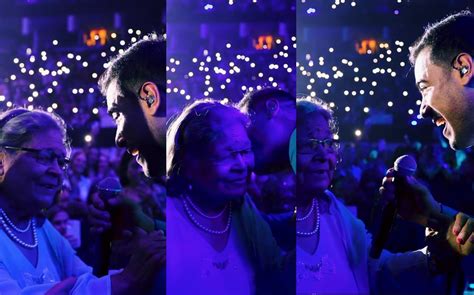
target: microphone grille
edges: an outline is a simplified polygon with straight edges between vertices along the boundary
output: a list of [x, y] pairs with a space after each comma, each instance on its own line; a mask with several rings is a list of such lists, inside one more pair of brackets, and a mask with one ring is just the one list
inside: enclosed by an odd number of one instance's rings
[[118, 179], [114, 177], [106, 177], [97, 184], [96, 186], [99, 191], [104, 191], [116, 193], [120, 193], [122, 189], [122, 187]]
[[415, 173], [417, 168], [417, 164], [415, 160], [412, 156], [407, 155], [403, 155], [401, 156], [395, 160], [394, 165], [394, 170], [400, 174], [400, 175], [407, 176], [413, 176]]

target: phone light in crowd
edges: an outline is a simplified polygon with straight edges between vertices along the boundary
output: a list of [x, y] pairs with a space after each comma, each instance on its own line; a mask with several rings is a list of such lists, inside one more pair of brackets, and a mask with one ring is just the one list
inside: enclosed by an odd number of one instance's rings
[[78, 113], [78, 108], [76, 107], [75, 106], [72, 110], [72, 111], [74, 114]]
[[362, 134], [361, 130], [357, 129], [356, 129], [354, 133], [356, 135], [354, 136], [360, 137]]
[[84, 141], [88, 143], [90, 143], [92, 140], [92, 136], [90, 134], [86, 134], [84, 137]]
[[416, 126], [417, 125], [417, 121], [413, 120], [412, 119], [411, 124], [412, 126]]

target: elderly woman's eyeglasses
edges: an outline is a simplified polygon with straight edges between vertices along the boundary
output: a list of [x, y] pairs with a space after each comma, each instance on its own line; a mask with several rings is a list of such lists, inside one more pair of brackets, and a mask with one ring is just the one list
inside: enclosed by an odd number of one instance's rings
[[340, 148], [339, 140], [333, 139], [325, 139], [321, 140], [315, 139], [310, 139], [298, 145], [298, 153], [303, 154], [313, 154], [318, 146], [322, 147], [326, 150], [330, 152], [334, 152]]
[[38, 163], [45, 165], [50, 165], [54, 163], [54, 160], [57, 160], [59, 166], [62, 170], [66, 170], [70, 163], [70, 158], [60, 154], [51, 149], [36, 149], [23, 147], [5, 146], [1, 147], [8, 150], [23, 151], [33, 153], [35, 158]]

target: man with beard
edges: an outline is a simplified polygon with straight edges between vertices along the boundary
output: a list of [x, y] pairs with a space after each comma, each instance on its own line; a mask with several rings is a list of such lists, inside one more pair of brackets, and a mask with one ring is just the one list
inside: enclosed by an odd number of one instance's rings
[[[136, 161], [142, 166], [145, 175], [159, 182], [163, 180], [165, 174], [166, 158], [166, 99], [165, 92], [166, 70], [166, 41], [160, 37], [154, 38], [152, 34], [148, 39], [140, 40], [110, 62], [109, 66], [99, 79], [99, 86], [107, 101], [107, 109], [117, 126], [115, 142], [118, 147], [126, 149], [128, 153], [136, 157]], [[137, 242], [147, 244], [147, 249], [154, 252], [153, 256], [159, 258], [149, 263], [145, 263], [142, 269], [130, 274], [152, 285], [153, 292], [165, 293], [164, 282], [159, 284], [156, 275], [159, 270], [164, 270], [166, 254], [166, 239], [164, 235], [164, 224], [145, 215], [138, 205], [128, 200], [124, 196], [107, 200], [109, 207], [119, 206], [130, 212], [133, 220], [127, 221], [141, 229], [136, 229], [135, 234], [125, 231], [123, 236], [124, 240], [120, 244], [125, 255], [133, 251], [133, 245]], [[110, 213], [106, 211], [105, 201], [96, 194], [92, 197], [93, 203], [90, 207], [90, 218], [93, 230], [97, 232], [102, 232], [112, 227]], [[141, 228], [149, 232], [144, 233]]]

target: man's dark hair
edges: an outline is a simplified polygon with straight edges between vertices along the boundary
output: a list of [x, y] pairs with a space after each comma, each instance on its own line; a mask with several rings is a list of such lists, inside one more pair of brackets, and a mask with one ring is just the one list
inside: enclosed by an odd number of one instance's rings
[[463, 11], [458, 13], [451, 15], [436, 23], [426, 27], [423, 35], [418, 40], [414, 42], [410, 51], [410, 61], [413, 66], [416, 59], [421, 51], [426, 48], [431, 48], [431, 61], [440, 66], [451, 69], [453, 60], [460, 53], [464, 52], [474, 56], [474, 36], [473, 32], [474, 24], [474, 15], [469, 11]]
[[143, 39], [134, 44], [121, 54], [111, 60], [107, 69], [99, 78], [99, 86], [102, 93], [105, 97], [108, 88], [115, 79], [120, 90], [125, 97], [132, 95], [140, 100], [140, 90], [142, 85], [148, 81], [154, 82], [157, 86], [162, 97], [160, 103], [160, 108], [158, 112], [161, 115], [166, 115], [166, 101], [165, 97], [166, 89], [166, 43], [165, 38], [150, 34], [147, 40]]
[[287, 92], [283, 90], [275, 88], [263, 88], [265, 89], [251, 91], [247, 92], [238, 104], [238, 107], [242, 112], [247, 113], [251, 110], [255, 110], [257, 106], [262, 104], [266, 101], [271, 98], [276, 99], [280, 101], [290, 101], [296, 104], [296, 100], [294, 96]]

